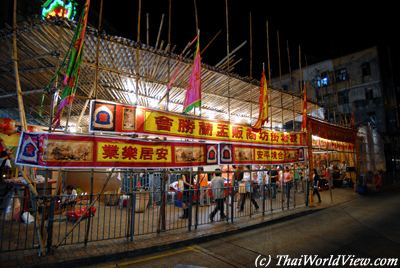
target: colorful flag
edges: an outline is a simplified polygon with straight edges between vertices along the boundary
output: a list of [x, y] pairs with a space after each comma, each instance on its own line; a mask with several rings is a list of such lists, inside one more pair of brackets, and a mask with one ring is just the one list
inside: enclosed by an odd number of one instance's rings
[[195, 107], [201, 107], [201, 62], [200, 53], [199, 38], [197, 38], [197, 43], [193, 66], [191, 75], [189, 79], [189, 84], [186, 90], [186, 93], [183, 105], [183, 113], [187, 113]]
[[178, 61], [176, 67], [171, 76], [169, 83], [167, 84], [167, 88], [166, 92], [162, 98], [160, 99], [159, 104], [162, 102], [169, 93], [172, 88], [173, 84], [174, 84], [181, 69], [181, 65], [179, 64], [182, 59], [184, 53], [189, 47], [193, 45], [194, 42], [198, 39], [198, 35], [196, 35], [194, 39], [190, 42], [187, 45], [183, 50], [181, 54], [178, 57]]
[[59, 126], [62, 113], [65, 107], [72, 104], [75, 94], [78, 82], [81, 60], [82, 60], [84, 41], [87, 23], [90, 0], [86, 0], [86, 2], [80, 18], [79, 24], [77, 26], [68, 54], [69, 58], [66, 72], [62, 83], [63, 89], [60, 97], [61, 100], [58, 106], [56, 114], [52, 123], [55, 127]]
[[259, 108], [259, 116], [257, 121], [252, 128], [255, 131], [259, 131], [265, 122], [268, 122], [268, 89], [267, 82], [265, 74], [265, 72], [263, 69], [260, 84]]
[[302, 127], [301, 125], [302, 131], [307, 131], [307, 93], [306, 86], [304, 83], [303, 90], [303, 105], [302, 122]]

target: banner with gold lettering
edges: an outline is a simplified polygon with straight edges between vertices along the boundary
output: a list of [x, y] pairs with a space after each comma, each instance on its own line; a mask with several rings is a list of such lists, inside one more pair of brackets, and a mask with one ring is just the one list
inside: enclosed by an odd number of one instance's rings
[[207, 120], [202, 118], [162, 111], [154, 110], [142, 107], [130, 106], [95, 100], [91, 102], [91, 115], [90, 132], [104, 132], [126, 134], [132, 133], [153, 134], [159, 136], [166, 136], [195, 139], [206, 141], [250, 144], [271, 145], [287, 145], [293, 147], [305, 145], [304, 140], [303, 133], [299, 132], [279, 132], [265, 129], [258, 132], [253, 132], [251, 126], [234, 124], [224, 121], [219, 121]]
[[304, 160], [304, 153], [303, 148], [287, 148], [271, 147], [251, 146], [231, 144], [220, 144], [220, 160], [221, 164], [280, 164], [298, 162]]
[[218, 163], [218, 154], [214, 144], [175, 142], [134, 140], [130, 138], [120, 138], [62, 134], [34, 133], [22, 133], [17, 154], [16, 161], [17, 165], [26, 165], [40, 167], [87, 168], [108, 168], [112, 167], [123, 168], [135, 168], [140, 167], [144, 168], [185, 167], [207, 165], [212, 165]]

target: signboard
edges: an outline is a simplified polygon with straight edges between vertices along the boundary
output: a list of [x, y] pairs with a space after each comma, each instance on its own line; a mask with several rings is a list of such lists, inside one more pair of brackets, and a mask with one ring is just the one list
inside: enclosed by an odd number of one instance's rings
[[338, 141], [325, 139], [317, 137], [312, 137], [312, 147], [315, 149], [319, 149], [331, 151], [348, 152], [354, 152], [354, 144], [351, 143]]
[[271, 147], [251, 146], [231, 144], [220, 144], [220, 158], [221, 164], [278, 164], [291, 163], [300, 161], [304, 160], [303, 152], [303, 148], [291, 148], [293, 149]]
[[302, 160], [300, 151], [304, 148], [283, 148], [228, 144], [212, 144], [189, 142], [151, 141], [136, 140], [129, 138], [121, 138], [49, 133], [30, 133], [22, 132], [16, 159], [16, 164], [40, 167], [55, 168], [59, 167], [66, 168], [155, 168], [186, 167], [222, 164], [278, 164], [296, 162]]
[[215, 144], [193, 143], [157, 141], [142, 141], [125, 138], [117, 138], [62, 134], [34, 133], [22, 133], [17, 154], [16, 161], [17, 165], [25, 165], [43, 167], [84, 168], [109, 168], [113, 167], [122, 168], [140, 168], [183, 167], [210, 165], [218, 163], [218, 156]]
[[304, 141], [303, 134], [298, 132], [279, 132], [268, 130], [262, 130], [259, 132], [253, 132], [251, 126], [233, 124], [226, 121], [215, 121], [179, 114], [154, 110], [146, 108], [92, 100], [91, 105], [91, 116], [90, 131], [95, 132], [103, 132], [125, 134], [133, 133], [150, 134], [202, 140], [207, 141], [252, 144], [275, 145], [304, 146]]

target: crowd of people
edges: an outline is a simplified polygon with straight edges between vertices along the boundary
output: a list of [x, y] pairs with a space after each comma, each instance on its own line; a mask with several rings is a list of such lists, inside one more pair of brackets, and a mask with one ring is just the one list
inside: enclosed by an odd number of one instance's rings
[[[237, 205], [236, 209], [240, 212], [242, 212], [248, 199], [255, 211], [259, 211], [259, 205], [256, 200], [264, 194], [276, 200], [278, 190], [283, 193], [282, 200], [289, 202], [291, 199], [291, 193], [302, 193], [306, 191], [306, 181], [310, 180], [310, 194], [317, 195], [319, 204], [322, 201], [319, 192], [320, 185], [322, 180], [316, 168], [309, 175], [308, 166], [298, 163], [288, 165], [284, 166], [279, 165], [269, 166], [256, 165], [240, 166], [223, 167], [222, 170], [218, 168], [212, 172], [204, 172], [203, 168], [199, 167], [198, 171], [193, 173], [193, 176], [185, 175], [181, 176], [179, 184], [183, 190], [182, 199], [182, 205], [183, 213], [179, 218], [184, 219], [189, 218], [189, 207], [195, 198], [200, 206], [209, 206], [213, 201], [216, 205], [214, 209], [209, 216], [210, 221], [214, 221], [214, 218], [219, 210], [221, 219], [225, 219], [224, 208], [225, 199], [234, 196]], [[232, 181], [234, 186], [232, 189]]]

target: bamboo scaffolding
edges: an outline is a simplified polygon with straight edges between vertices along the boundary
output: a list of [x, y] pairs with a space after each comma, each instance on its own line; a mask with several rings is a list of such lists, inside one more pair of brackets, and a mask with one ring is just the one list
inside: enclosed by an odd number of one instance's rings
[[[170, 60], [172, 71], [179, 65], [181, 66], [174, 84], [170, 92], [171, 110], [177, 111], [183, 101], [185, 90], [193, 61], [192, 57], [179, 59], [179, 55], [165, 53], [164, 45], [159, 49], [148, 47], [141, 47], [136, 43], [128, 39], [102, 34], [100, 38], [98, 52], [98, 64], [96, 64], [97, 36], [97, 32], [89, 28], [85, 40], [85, 52], [82, 64], [81, 77], [74, 104], [71, 110], [71, 118], [77, 120], [83, 109], [88, 96], [92, 90], [95, 78], [96, 68], [98, 73], [98, 83], [97, 98], [130, 104], [129, 97], [135, 89], [135, 78], [138, 77], [140, 81], [138, 96], [138, 103], [147, 105], [149, 97], [160, 100], [165, 91], [168, 76], [167, 69], [167, 61]], [[253, 79], [240, 77], [234, 74], [224, 72], [218, 68], [202, 63], [202, 109], [209, 110], [210, 107], [219, 107], [213, 110], [223, 110], [227, 113], [228, 106], [231, 114], [238, 113], [251, 117], [256, 117], [258, 113], [255, 108], [251, 113], [250, 106], [257, 105], [259, 81]], [[19, 30], [19, 43], [22, 53], [20, 57], [23, 64], [20, 68], [33, 70], [49, 66], [55, 66], [67, 49], [67, 44], [73, 33], [73, 28], [67, 24], [56, 25], [50, 22], [38, 21], [34, 27], [30, 24], [22, 24]], [[31, 97], [26, 99], [28, 112], [33, 115], [39, 112], [40, 100], [36, 97], [47, 84], [53, 75], [54, 67], [37, 72], [24, 72], [22, 82], [29, 86], [23, 94]], [[300, 115], [301, 96], [287, 92], [283, 92], [284, 106], [284, 118], [292, 118], [292, 104], [286, 107], [286, 101], [294, 96], [296, 116]], [[0, 97], [3, 101], [5, 108], [13, 109], [17, 103], [15, 91], [0, 91]], [[281, 111], [280, 104], [280, 91], [269, 86], [270, 102], [271, 109]], [[52, 35], [60, 31], [60, 43], [58, 52], [54, 54], [54, 41]], [[46, 99], [44, 105], [43, 122], [48, 122], [49, 110], [50, 101]], [[11, 88], [13, 81], [6, 77], [0, 81], [0, 88]], [[4, 43], [12, 38], [12, 34], [1, 34], [0, 39], [0, 49], [4, 47]], [[235, 54], [230, 53], [230, 71], [240, 59], [236, 59]], [[84, 127], [88, 126], [88, 117], [85, 113], [81, 119], [79, 126]], [[140, 53], [141, 63], [140, 73], [136, 67], [136, 50]], [[277, 116], [275, 111], [271, 111], [272, 117], [270, 121], [276, 122], [281, 121], [281, 115]], [[46, 61], [36, 60], [25, 60], [33, 57], [40, 58], [46, 57]], [[309, 102], [310, 111], [318, 107]], [[228, 95], [227, 88], [227, 83], [228, 77], [230, 91]], [[7, 65], [3, 65], [0, 69], [7, 69]], [[221, 105], [228, 102], [229, 97], [229, 105]], [[9, 60], [3, 60], [0, 62], [9, 62]], [[4, 56], [0, 55], [0, 59]]]

